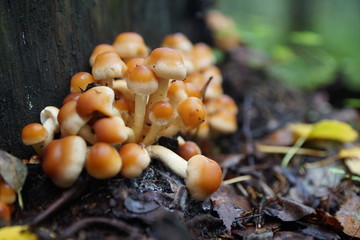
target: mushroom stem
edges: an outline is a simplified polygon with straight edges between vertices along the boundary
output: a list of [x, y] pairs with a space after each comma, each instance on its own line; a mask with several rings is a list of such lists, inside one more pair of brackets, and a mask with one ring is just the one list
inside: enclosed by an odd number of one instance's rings
[[155, 140], [158, 135], [158, 133], [162, 130], [163, 126], [154, 124], [152, 124], [149, 131], [146, 136], [142, 142], [143, 144], [147, 146], [148, 145], [152, 144]]
[[149, 112], [153, 104], [160, 101], [165, 101], [167, 97], [167, 93], [169, 85], [169, 79], [163, 78], [158, 77], [158, 87], [157, 91], [150, 95], [149, 100], [147, 106], [147, 112]]
[[145, 114], [146, 110], [146, 103], [147, 97], [146, 95], [136, 94], [135, 97], [135, 106], [134, 121], [132, 129], [133, 129], [135, 137], [135, 141], [138, 141], [139, 137], [140, 137], [144, 121]]
[[187, 178], [187, 172], [186, 174], [187, 165], [187, 161], [185, 160], [175, 153], [167, 148], [159, 145], [151, 145], [147, 147], [146, 148], [150, 156], [150, 157], [161, 161], [162, 162], [168, 167], [176, 174], [185, 179]]

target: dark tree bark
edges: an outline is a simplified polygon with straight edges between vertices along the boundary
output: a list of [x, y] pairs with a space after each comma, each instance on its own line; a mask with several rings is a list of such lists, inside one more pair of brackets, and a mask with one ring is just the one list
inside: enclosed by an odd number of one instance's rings
[[45, 106], [52, 105], [60, 107], [62, 99], [68, 94], [70, 77], [78, 71], [91, 71], [87, 61], [92, 50], [98, 43], [112, 43], [117, 34], [127, 31], [134, 31], [140, 33], [151, 48], [158, 47], [163, 37], [167, 34], [177, 32], [184, 32], [193, 42], [208, 41], [209, 37], [201, 17], [202, 4], [197, 4], [200, 0], [195, 1], [189, 0], [160, 0], [156, 1], [142, 0], [83, 0], [69, 1], [55, 0], [51, 1], [41, 0], [29, 0], [19, 1], [5, 0], [0, 2], [0, 76], [1, 80], [0, 95], [0, 148], [9, 152], [21, 158], [28, 158], [34, 151], [29, 147], [25, 147], [21, 142], [21, 129], [27, 124], [33, 122], [39, 122], [39, 113]]

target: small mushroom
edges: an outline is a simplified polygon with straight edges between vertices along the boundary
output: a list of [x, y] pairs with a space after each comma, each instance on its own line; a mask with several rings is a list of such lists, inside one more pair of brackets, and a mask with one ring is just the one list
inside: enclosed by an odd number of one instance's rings
[[129, 76], [126, 80], [127, 85], [130, 90], [135, 93], [135, 106], [134, 121], [132, 125], [135, 134], [135, 138], [136, 142], [139, 138], [142, 130], [146, 112], [146, 105], [148, 96], [156, 91], [158, 87], [158, 80], [154, 73], [147, 67], [143, 65], [138, 65], [130, 72]]
[[143, 171], [143, 170], [147, 168], [150, 163], [150, 157], [146, 149], [139, 145], [134, 143], [129, 143], [120, 147], [119, 152], [121, 158], [123, 163], [122, 167], [120, 171], [120, 174], [126, 178], [134, 178], [139, 176]]
[[54, 140], [49, 143], [45, 150], [42, 163], [42, 168], [44, 172], [52, 181], [56, 185], [60, 187], [65, 188], [72, 186], [79, 176], [83, 168], [85, 162], [87, 149], [86, 143], [84, 139], [78, 136], [69, 136], [63, 138]]
[[143, 58], [147, 56], [149, 52], [149, 48], [146, 45], [143, 38], [140, 34], [133, 32], [123, 32], [123, 33], [118, 34], [113, 43], [113, 45], [120, 57], [126, 62], [133, 58], [143, 57], [141, 58]]
[[77, 92], [81, 92], [85, 90], [87, 88], [88, 84], [94, 83], [95, 81], [93, 77], [90, 73], [86, 72], [78, 72], [71, 77], [70, 84], [70, 92], [72, 93]]
[[97, 142], [102, 142], [111, 144], [116, 145], [121, 144], [126, 141], [133, 142], [135, 141], [134, 130], [126, 126], [123, 120], [120, 116], [115, 116], [111, 117], [101, 118], [94, 123], [93, 128], [95, 132], [95, 137]]
[[193, 199], [199, 201], [203, 201], [216, 191], [220, 186], [222, 182], [222, 172], [220, 167], [218, 163], [202, 155], [196, 155], [192, 157], [187, 161], [172, 151], [162, 146], [158, 145], [151, 145], [146, 148], [151, 158], [157, 159], [161, 161], [175, 173], [181, 177], [186, 180], [186, 185]]
[[199, 42], [201, 43], [195, 43], [192, 49], [192, 54], [191, 52], [192, 60], [193, 62], [195, 67], [195, 71], [198, 71], [215, 64], [216, 60], [214, 55], [213, 54], [211, 49], [207, 44]]
[[95, 178], [100, 179], [104, 179], [108, 178], [113, 177], [118, 174], [122, 166], [122, 162], [121, 158], [119, 154], [115, 148], [109, 144], [100, 142], [97, 142], [89, 148], [85, 164], [86, 169], [89, 175]]
[[193, 156], [201, 154], [201, 150], [200, 148], [195, 142], [191, 141], [185, 141], [184, 143], [180, 144], [176, 152], [177, 154], [183, 158], [188, 161]]
[[7, 204], [11, 204], [15, 202], [16, 198], [16, 193], [6, 182], [2, 181], [0, 181], [0, 202], [3, 202]]
[[92, 67], [94, 63], [97, 56], [98, 55], [105, 52], [112, 52], [116, 53], [116, 50], [112, 45], [108, 44], [100, 44], [96, 46], [90, 56], [89, 61], [90, 66]]
[[156, 139], [158, 137], [158, 133], [167, 125], [170, 123], [174, 116], [173, 109], [170, 103], [168, 102], [163, 101], [159, 101], [152, 106], [149, 116], [149, 119], [152, 125], [151, 126], [149, 131], [145, 137], [143, 141], [144, 146], [145, 145], [149, 145], [153, 143]]
[[196, 128], [202, 123], [205, 121], [205, 115], [206, 117], [205, 109], [202, 102], [199, 98], [193, 97], [189, 97], [179, 103], [178, 106], [177, 110], [180, 117], [184, 126], [186, 131], [189, 131]]
[[22, 138], [22, 142], [26, 145], [30, 145], [34, 148], [35, 152], [41, 156], [42, 156], [46, 145], [49, 143], [45, 140], [47, 140], [49, 135], [45, 127], [39, 123], [33, 123], [26, 125], [22, 130], [21, 136]]
[[47, 143], [54, 139], [54, 134], [59, 132], [59, 124], [57, 118], [59, 111], [60, 110], [56, 107], [52, 106], [46, 106], [40, 113], [40, 121], [41, 123], [47, 131], [48, 133], [47, 139], [45, 140]]
[[126, 64], [122, 61], [118, 54], [113, 52], [105, 52], [98, 55], [97, 56], [95, 60], [94, 64], [92, 68], [92, 74], [94, 78], [99, 84], [103, 86], [107, 86], [111, 88], [113, 87], [113, 82], [115, 78], [122, 78], [126, 72], [127, 68]]

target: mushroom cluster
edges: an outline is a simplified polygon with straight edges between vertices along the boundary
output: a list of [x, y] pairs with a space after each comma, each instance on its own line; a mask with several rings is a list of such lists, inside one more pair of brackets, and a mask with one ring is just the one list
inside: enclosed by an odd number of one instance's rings
[[98, 179], [106, 179], [120, 174], [126, 178], [138, 177], [150, 162], [151, 158], [158, 159], [185, 180], [191, 196], [196, 200], [203, 201], [220, 187], [222, 174], [219, 165], [214, 161], [202, 155], [195, 143], [182, 142], [179, 155], [156, 144], [158, 138], [162, 136], [170, 137], [183, 133], [204, 137], [208, 136], [211, 129], [219, 132], [230, 133], [236, 130], [236, 105], [230, 97], [224, 94], [221, 86], [222, 80], [220, 70], [214, 65], [215, 59], [209, 46], [203, 43], [192, 44], [185, 35], [178, 33], [167, 36], [160, 47], [151, 51], [140, 34], [132, 32], [118, 34], [113, 44], [100, 44], [94, 48], [89, 60], [92, 72], [80, 72], [73, 75], [70, 81], [70, 92], [63, 101], [63, 105], [59, 108], [52, 106], [45, 107], [40, 114], [40, 123], [32, 123], [25, 126], [22, 131], [22, 140], [24, 144], [31, 145], [40, 157], [43, 170], [56, 186], [71, 187], [84, 169], [91, 176]]

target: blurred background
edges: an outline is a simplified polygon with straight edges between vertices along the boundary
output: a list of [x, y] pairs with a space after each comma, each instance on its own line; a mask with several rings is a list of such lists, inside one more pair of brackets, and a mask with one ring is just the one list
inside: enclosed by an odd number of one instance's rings
[[[348, 105], [360, 106], [359, 101], [356, 96], [360, 91], [360, 1], [356, 0], [343, 1], [339, 0], [251, 0], [217, 0], [212, 7], [232, 19], [234, 27], [241, 43], [248, 46], [253, 53], [248, 62], [252, 67], [262, 69], [270, 76], [291, 85], [308, 90], [312, 90], [326, 87], [346, 91], [348, 95], [345, 99]], [[225, 30], [217, 32], [218, 38], [229, 38], [229, 34]]]

